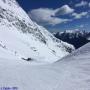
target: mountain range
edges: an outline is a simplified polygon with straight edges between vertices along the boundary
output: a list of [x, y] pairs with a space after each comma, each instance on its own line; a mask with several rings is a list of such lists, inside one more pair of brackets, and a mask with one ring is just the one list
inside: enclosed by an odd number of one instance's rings
[[89, 40], [90, 36], [90, 32], [89, 31], [81, 30], [65, 30], [67, 31], [53, 33], [53, 35], [57, 38], [66, 42], [75, 46], [76, 49], [79, 48], [89, 42], [90, 42], [90, 38]]

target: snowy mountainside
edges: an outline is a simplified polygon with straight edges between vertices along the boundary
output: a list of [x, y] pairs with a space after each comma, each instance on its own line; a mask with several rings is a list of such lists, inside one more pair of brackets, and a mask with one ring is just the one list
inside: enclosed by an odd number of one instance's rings
[[71, 54], [65, 57], [61, 60], [51, 64], [47, 65], [36, 65], [34, 66], [27, 63], [23, 61], [23, 63], [20, 62], [20, 60], [9, 60], [0, 58], [0, 86], [7, 87], [11, 87], [9, 88], [16, 87], [20, 90], [68, 90], [90, 90], [90, 43], [88, 43], [88, 44], [82, 47]]
[[[74, 47], [71, 45], [61, 41], [61, 40], [56, 39], [56, 38], [43, 27], [38, 25], [29, 18], [29, 17], [24, 11], [18, 4], [15, 0], [0, 0], [0, 48], [4, 49], [4, 51], [4, 52], [8, 52], [15, 57], [19, 59], [23, 58], [28, 59], [26, 58], [30, 58], [34, 60], [49, 62], [57, 61], [59, 59], [70, 53], [70, 52], [74, 50]], [[6, 55], [2, 56], [0, 54], [0, 57], [6, 57]], [[3, 53], [1, 50], [0, 53]], [[7, 57], [7, 58], [11, 58], [9, 57]], [[3, 47], [4, 45], [4, 48]]]

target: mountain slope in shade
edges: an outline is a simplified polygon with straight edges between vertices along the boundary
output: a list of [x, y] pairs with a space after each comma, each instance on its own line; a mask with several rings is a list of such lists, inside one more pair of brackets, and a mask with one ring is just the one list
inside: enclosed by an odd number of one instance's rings
[[[0, 49], [3, 49], [1, 50], [0, 51], [0, 57], [3, 58], [7, 58], [12, 59], [14, 57], [18, 59], [31, 60], [35, 61], [52, 62], [56, 61], [61, 58], [68, 54], [74, 50], [74, 47], [71, 45], [61, 41], [61, 40], [56, 39], [56, 38], [43, 27], [38, 25], [29, 18], [28, 16], [18, 4], [15, 0], [0, 0]], [[11, 54], [9, 55], [13, 57], [12, 58], [7, 55], [6, 53]], [[4, 53], [5, 51], [5, 55]], [[4, 55], [1, 55], [2, 54]]]
[[71, 44], [75, 46], [76, 49], [79, 48], [89, 42], [90, 42], [89, 37], [90, 39], [90, 32], [82, 30], [83, 31], [77, 30], [73, 31], [75, 30], [66, 30], [68, 31], [54, 33], [54, 36], [59, 39]]
[[31, 65], [28, 63], [23, 61], [21, 64], [20, 59], [17, 63], [17, 60], [4, 59], [0, 58], [0, 86], [7, 87], [11, 87], [9, 88], [16, 87], [20, 90], [90, 90], [90, 43], [89, 43], [86, 45], [74, 52], [72, 54], [65, 57], [61, 60], [55, 63], [48, 65]]

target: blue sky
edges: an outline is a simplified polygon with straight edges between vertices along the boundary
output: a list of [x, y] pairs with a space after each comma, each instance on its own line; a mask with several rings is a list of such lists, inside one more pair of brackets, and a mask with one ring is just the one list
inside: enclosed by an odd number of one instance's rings
[[81, 30], [85, 30], [90, 31], [90, 0], [17, 0], [19, 3], [28, 14], [31, 18], [33, 20], [39, 24], [42, 25], [48, 29], [48, 30], [53, 31], [57, 31], [70, 30], [74, 30], [78, 29]]

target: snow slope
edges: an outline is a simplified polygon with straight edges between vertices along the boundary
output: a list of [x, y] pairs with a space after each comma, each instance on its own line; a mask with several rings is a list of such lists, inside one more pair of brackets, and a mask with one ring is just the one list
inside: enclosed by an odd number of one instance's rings
[[[61, 58], [65, 56], [70, 53], [70, 52], [74, 50], [74, 47], [71, 45], [61, 41], [57, 39], [43, 27], [38, 25], [30, 19], [26, 13], [23, 10], [17, 3], [15, 0], [0, 0], [0, 49], [2, 49], [4, 50], [0, 50], [0, 56], [1, 58], [5, 58], [12, 59], [14, 57], [18, 59], [16, 60], [19, 60], [23, 58], [26, 59], [30, 58], [35, 61], [46, 62], [51, 62], [49, 63], [56, 61]], [[8, 57], [11, 56], [13, 57]], [[4, 53], [5, 51], [5, 55]], [[6, 54], [7, 53], [9, 54]]]
[[61, 60], [49, 65], [29, 65], [31, 64], [24, 61], [21, 63], [20, 61], [7, 59], [0, 58], [0, 87], [8, 87], [12, 88], [13, 87], [17, 87], [18, 89], [19, 90], [90, 90], [90, 43], [88, 43], [88, 44], [82, 47], [76, 51], [72, 53], [72, 54], [65, 57]]

